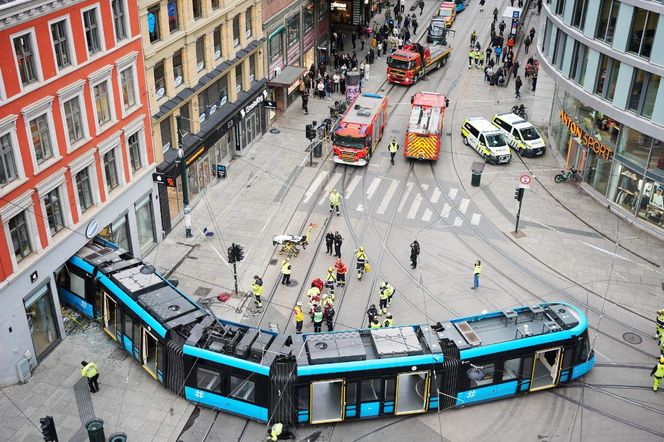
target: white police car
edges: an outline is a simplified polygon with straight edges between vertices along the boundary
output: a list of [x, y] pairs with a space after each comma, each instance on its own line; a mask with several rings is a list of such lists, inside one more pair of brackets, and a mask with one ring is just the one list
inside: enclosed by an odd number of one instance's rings
[[489, 121], [481, 117], [479, 118], [467, 118], [462, 125], [461, 132], [464, 144], [472, 147], [487, 161], [497, 164], [507, 164], [511, 159], [510, 149], [501, 131]]
[[544, 141], [534, 126], [517, 115], [513, 113], [505, 113], [503, 114], [496, 114], [492, 119], [493, 124], [502, 132], [510, 146], [521, 155], [526, 156], [540, 156], [544, 154], [546, 150]]

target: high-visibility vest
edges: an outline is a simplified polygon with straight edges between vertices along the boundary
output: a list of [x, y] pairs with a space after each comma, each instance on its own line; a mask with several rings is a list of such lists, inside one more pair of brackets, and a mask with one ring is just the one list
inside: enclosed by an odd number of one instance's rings
[[395, 153], [398, 151], [399, 147], [399, 145], [395, 142], [391, 142], [389, 145], [389, 152], [394, 153]]
[[391, 327], [394, 319], [386, 318], [383, 325], [385, 327]]
[[302, 307], [297, 306], [294, 308], [295, 316], [295, 320], [298, 321], [303, 321], [304, 319], [304, 314], [301, 308]]
[[253, 294], [256, 296], [261, 296], [264, 291], [264, 290], [263, 286], [255, 283], [251, 286]]
[[388, 283], [388, 285], [383, 289], [385, 293], [387, 298], [391, 297], [393, 295], [395, 288]]
[[271, 428], [271, 432], [270, 436], [272, 441], [277, 441], [279, 436], [282, 434], [283, 428], [283, 424], [279, 423], [275, 423]]
[[658, 363], [653, 371], [654, 371], [654, 376], [657, 378], [664, 378], [664, 363]]
[[372, 329], [376, 329], [381, 327], [380, 323], [376, 322], [371, 322], [370, 327]]
[[474, 270], [474, 274], [479, 276], [481, 273], [481, 265], [475, 265]]
[[367, 258], [365, 252], [361, 251], [357, 251], [355, 255], [358, 261], [362, 260], [366, 260]]
[[326, 276], [326, 281], [329, 282], [334, 282], [336, 280], [333, 270], [331, 273], [329, 270]]
[[388, 294], [386, 289], [381, 289], [379, 296], [379, 297], [381, 300], [385, 300], [388, 299]]
[[83, 368], [81, 372], [83, 377], [91, 378], [98, 374], [98, 369], [95, 363], [94, 362], [90, 362], [84, 367]]
[[321, 311], [315, 311], [314, 314], [314, 319], [313, 317], [314, 322], [322, 322], [323, 320], [323, 312]]
[[657, 324], [662, 327], [664, 327], [664, 313], [660, 314], [659, 314], [657, 318]]
[[320, 290], [316, 287], [311, 287], [307, 292], [307, 296], [311, 299], [319, 295], [320, 294]]
[[289, 262], [285, 261], [283, 262], [282, 263], [281, 272], [284, 274], [288, 275], [291, 274], [291, 266]]
[[339, 205], [340, 204], [341, 196], [338, 192], [333, 192], [332, 194], [331, 192], [329, 199], [331, 204], [335, 206]]

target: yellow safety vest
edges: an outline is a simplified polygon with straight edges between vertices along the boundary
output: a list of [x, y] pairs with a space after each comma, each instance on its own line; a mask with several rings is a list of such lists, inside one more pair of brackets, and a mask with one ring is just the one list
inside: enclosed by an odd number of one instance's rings
[[251, 286], [253, 294], [256, 296], [261, 296], [264, 291], [264, 287], [261, 285], [255, 284], [255, 283]]
[[336, 192], [331, 193], [329, 198], [332, 205], [336, 206], [340, 204], [341, 196], [338, 192]]
[[480, 275], [481, 273], [481, 265], [476, 265], [474, 268], [474, 274], [476, 275]]
[[319, 295], [320, 294], [320, 290], [316, 287], [312, 287], [307, 291], [307, 295], [309, 299]]
[[304, 319], [304, 314], [301, 308], [302, 307], [297, 306], [294, 308], [295, 316], [295, 320], [298, 321], [303, 321]]
[[283, 424], [279, 423], [277, 423], [272, 426], [271, 431], [271, 440], [273, 441], [277, 441], [279, 436], [282, 434], [283, 428]]
[[399, 145], [395, 142], [391, 142], [389, 146], [389, 152], [391, 153], [395, 153], [398, 151], [399, 147]]
[[384, 291], [385, 293], [388, 298], [393, 295], [395, 288], [389, 284], [384, 288]]
[[376, 329], [381, 327], [380, 324], [380, 323], [371, 322], [370, 327], [372, 329]]
[[291, 266], [289, 262], [285, 261], [283, 262], [282, 263], [281, 272], [284, 274], [288, 275], [291, 274]]
[[385, 327], [391, 327], [393, 322], [393, 319], [392, 319], [386, 318], [383, 325]]
[[380, 291], [379, 298], [379, 299], [383, 300], [388, 298], [389, 297], [387, 289], [383, 289]]
[[657, 318], [657, 324], [662, 327], [664, 327], [664, 314], [660, 314]]
[[90, 362], [84, 367], [83, 368], [81, 372], [83, 377], [91, 378], [98, 374], [98, 370], [96, 365], [94, 362]]
[[656, 369], [654, 375], [657, 378], [664, 378], [664, 363], [658, 363], [656, 367]]
[[363, 252], [358, 251], [355, 255], [358, 260], [366, 260], [367, 258], [365, 252]]
[[326, 281], [335, 281], [336, 279], [334, 272], [329, 272], [329, 270], [326, 277]]

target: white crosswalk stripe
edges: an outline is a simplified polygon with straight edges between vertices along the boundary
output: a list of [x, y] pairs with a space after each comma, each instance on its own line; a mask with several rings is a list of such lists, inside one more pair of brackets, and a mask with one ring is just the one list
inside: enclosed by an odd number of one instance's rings
[[448, 218], [450, 214], [452, 208], [450, 204], [446, 203], [445, 203], [441, 213], [441, 217], [444, 218]]
[[398, 212], [401, 212], [409, 198], [408, 197], [413, 187], [413, 183], [409, 181], [406, 185], [406, 190], [401, 200], [397, 209]]
[[423, 199], [421, 193], [416, 193], [415, 197], [407, 215], [407, 219], [414, 219], [420, 206]]
[[448, 194], [450, 199], [453, 200], [454, 200], [458, 192], [458, 189], [456, 188], [451, 188]]
[[478, 225], [480, 221], [481, 217], [481, 214], [475, 213], [472, 216], [471, 220], [471, 224], [476, 225]]
[[463, 223], [463, 221], [461, 217], [457, 216], [454, 221], [453, 224], [453, 226], [458, 227], [462, 225]]
[[441, 191], [437, 186], [434, 190], [430, 200], [430, 202], [434, 204], [438, 203], [439, 200], [442, 193]]
[[337, 172], [332, 177], [329, 182], [328, 182], [324, 188], [324, 190], [323, 194], [320, 199], [319, 198], [318, 205], [324, 204], [323, 203], [329, 198], [329, 194], [341, 177], [343, 173]]
[[379, 186], [382, 180], [381, 178], [374, 178], [366, 192], [366, 195], [367, 199], [372, 199], [372, 198]]
[[344, 197], [347, 199], [351, 196], [353, 192], [361, 181], [361, 177], [357, 175], [352, 178], [346, 191]]
[[433, 212], [428, 208], [426, 208], [422, 217], [422, 221], [428, 222], [430, 221], [433, 214]]
[[469, 199], [463, 198], [459, 206], [459, 211], [464, 214], [465, 214], [468, 208], [470, 201]]
[[325, 176], [324, 174], [319, 174], [312, 183], [309, 188], [305, 194], [303, 201], [305, 203], [307, 203], [316, 192], [318, 188], [321, 184]]
[[380, 203], [376, 212], [378, 214], [384, 214], [392, 198], [396, 192], [399, 186], [400, 182], [394, 179], [390, 184], [387, 190]]

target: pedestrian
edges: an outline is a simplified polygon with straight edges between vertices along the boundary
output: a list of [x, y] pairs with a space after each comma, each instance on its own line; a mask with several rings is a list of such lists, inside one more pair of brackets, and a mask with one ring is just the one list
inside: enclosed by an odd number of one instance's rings
[[335, 315], [335, 311], [333, 307], [331, 306], [325, 310], [325, 314], [324, 315], [328, 331], [333, 331], [334, 325], [333, 320]]
[[664, 309], [661, 309], [657, 311], [658, 315], [656, 319], [656, 330], [655, 339], [660, 339], [663, 335], [664, 337]]
[[388, 144], [388, 148], [390, 155], [390, 160], [392, 165], [394, 165], [394, 158], [396, 154], [399, 149], [399, 146], [397, 142], [395, 137], [392, 137], [392, 139], [389, 145]]
[[366, 272], [366, 267], [368, 259], [363, 246], [360, 246], [358, 250], [355, 251], [356, 265], [358, 280], [361, 280], [363, 273]]
[[370, 329], [376, 329], [381, 328], [380, 322], [379, 322], [377, 317], [375, 317], [370, 323]]
[[472, 67], [474, 56], [475, 58], [475, 53], [474, 49], [471, 49], [468, 54], [468, 67], [469, 69]]
[[364, 36], [361, 36], [360, 39], [361, 51], [363, 51], [365, 46], [365, 40]]
[[257, 275], [254, 275], [253, 278], [254, 280], [251, 286], [253, 297], [254, 295], [254, 300], [256, 308], [258, 309], [262, 308], [262, 302], [261, 297], [264, 291], [263, 282], [261, 278]]
[[532, 91], [534, 92], [536, 91], [537, 79], [538, 76], [536, 70], [532, 75], [531, 79], [532, 85]]
[[531, 42], [534, 41], [534, 38], [536, 31], [534, 27], [532, 27], [529, 32], [529, 35]]
[[474, 47], [477, 40], [477, 33], [474, 29], [470, 37], [470, 47], [471, 49]]
[[424, 0], [420, 1], [419, 5], [420, 11], [420, 17], [423, 13], [424, 5], [424, 1], [422, 1]]
[[393, 318], [392, 314], [388, 312], [385, 320], [383, 323], [383, 327], [392, 327], [393, 323]]
[[519, 98], [521, 97], [520, 93], [520, 89], [522, 86], [522, 81], [520, 76], [517, 76], [515, 80], [515, 98]]
[[95, 393], [99, 391], [98, 379], [99, 377], [99, 370], [94, 362], [90, 362], [82, 361], [81, 364], [83, 367], [81, 371], [82, 376], [86, 378], [88, 383], [89, 389], [91, 393]]
[[302, 95], [302, 108], [305, 115], [308, 115], [308, 108], [309, 92], [307, 88], [303, 88]]
[[655, 393], [661, 384], [664, 377], [664, 357], [660, 357], [659, 361], [652, 370], [650, 375], [653, 377], [653, 383], [652, 388]]
[[335, 231], [334, 240], [335, 255], [337, 258], [341, 258], [341, 248], [343, 240], [342, 236], [337, 232], [339, 231]]
[[314, 332], [321, 332], [323, 319], [323, 312], [321, 306], [316, 306], [316, 307], [313, 314], [313, 318]]
[[498, 17], [498, 9], [496, 6], [493, 11], [493, 21], [496, 22]]
[[515, 60], [512, 66], [512, 75], [516, 77], [518, 74], [518, 72], [520, 65], [518, 61], [519, 60]]
[[525, 52], [527, 55], [529, 51], [529, 47], [531, 44], [531, 40], [529, 36], [527, 36], [524, 41], [524, 46]]
[[490, 47], [487, 47], [485, 51], [485, 56], [486, 64], [488, 64], [488, 61], [491, 60], [492, 55], [492, 51]]
[[413, 35], [415, 35], [417, 34], [417, 30], [419, 26], [419, 25], [416, 19], [414, 17], [411, 22], [411, 23], [413, 27]]
[[341, 200], [342, 198], [340, 194], [338, 193], [337, 188], [333, 189], [329, 197], [330, 205], [330, 213], [332, 213], [335, 209], [338, 217], [340, 214], [340, 208], [339, 210]]
[[335, 263], [336, 277], [336, 281], [338, 286], [344, 286], [346, 283], [346, 275], [348, 270], [347, 267], [339, 257]]
[[405, 0], [399, 0], [401, 14], [402, 12], [402, 15], [405, 11]]
[[371, 64], [370, 63], [366, 63], [364, 66], [364, 79], [365, 81], [369, 81], [370, 79], [370, 68]]
[[334, 84], [332, 79], [328, 77], [325, 82], [326, 92], [328, 102], [329, 101], [331, 101], [331, 98], [334, 91]]
[[537, 9], [538, 15], [541, 14], [542, 2], [543, 4], [542, 0], [537, 0]]
[[389, 295], [386, 289], [387, 287], [387, 283], [382, 281], [379, 288], [380, 292], [379, 293], [379, 301], [378, 314], [379, 316], [387, 313], [388, 303], [388, 297]]
[[302, 310], [302, 302], [298, 302], [296, 306], [294, 308], [294, 316], [296, 323], [296, 331], [297, 335], [302, 333], [302, 329], [304, 317], [304, 314]]
[[375, 305], [376, 304], [371, 304], [371, 305], [367, 311], [366, 313], [368, 317], [368, 322], [371, 324], [378, 314], [378, 311]]
[[479, 4], [480, 8], [480, 12], [483, 12], [485, 3], [485, 0], [480, 0]]
[[329, 267], [325, 279], [325, 287], [332, 297], [334, 299], [335, 288], [335, 284], [336, 278], [334, 272], [334, 267]]
[[351, 36], [352, 44], [353, 49], [356, 49], [356, 45], [357, 35], [355, 31], [353, 31]]
[[499, 33], [502, 35], [505, 29], [506, 25], [504, 20], [501, 20], [500, 24], [499, 25]]
[[339, 92], [339, 88], [340, 76], [338, 72], [335, 72], [333, 76], [334, 88], [334, 92], [337, 93]]
[[497, 64], [500, 60], [502, 52], [502, 48], [501, 46], [497, 46], [495, 49], [496, 62]]
[[383, 47], [383, 42], [381, 41], [382, 42], [378, 42], [376, 48], [377, 58], [381, 58], [381, 54]]
[[330, 231], [326, 234], [325, 238], [326, 244], [326, 253], [328, 253], [331, 255], [333, 254], [334, 234]]
[[284, 259], [281, 264], [281, 268], [282, 278], [281, 284], [289, 285], [290, 283], [290, 279], [292, 268], [292, 267], [290, 263], [289, 258], [284, 258]]
[[391, 304], [393, 295], [394, 295], [395, 291], [395, 289], [389, 282], [385, 281], [384, 283], [385, 285], [384, 290], [386, 291], [387, 297], [387, 307], [389, 308]]
[[410, 248], [410, 252], [411, 268], [414, 269], [417, 267], [417, 260], [420, 253], [420, 246], [418, 241], [414, 240], [412, 244], [411, 242]]
[[474, 266], [473, 277], [473, 286], [470, 288], [476, 290], [479, 286], [479, 280], [481, 272], [481, 261], [477, 260]]
[[325, 97], [325, 86], [323, 80], [324, 79], [320, 79], [317, 84], [317, 88], [319, 99], [323, 100]]

